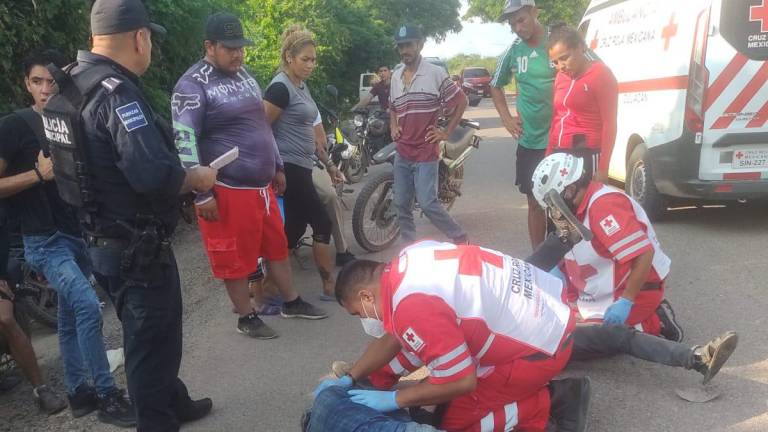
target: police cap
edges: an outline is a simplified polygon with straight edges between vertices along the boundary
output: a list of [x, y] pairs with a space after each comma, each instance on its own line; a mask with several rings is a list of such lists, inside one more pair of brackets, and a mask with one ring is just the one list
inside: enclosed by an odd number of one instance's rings
[[160, 25], [150, 22], [149, 15], [146, 8], [141, 0], [96, 0], [93, 5], [90, 16], [91, 32], [94, 35], [106, 35], [123, 33], [144, 28], [150, 28], [153, 33], [164, 35], [166, 34], [166, 29]]

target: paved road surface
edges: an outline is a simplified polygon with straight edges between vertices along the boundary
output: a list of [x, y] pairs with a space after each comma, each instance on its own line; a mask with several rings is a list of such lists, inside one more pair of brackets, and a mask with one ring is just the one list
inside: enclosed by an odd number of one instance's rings
[[[701, 343], [726, 330], [738, 331], [742, 344], [714, 383], [723, 396], [708, 404], [692, 404], [675, 397], [674, 389], [698, 385], [699, 377], [696, 373], [656, 365], [624, 357], [573, 365], [566, 373], [592, 376], [594, 391], [591, 418], [591, 431], [722, 431], [743, 432], [768, 430], [768, 300], [766, 294], [768, 227], [765, 207], [737, 205], [726, 208], [685, 209], [675, 211], [663, 222], [655, 224], [663, 246], [674, 262], [667, 293], [686, 331], [686, 343]], [[325, 305], [332, 315], [328, 320], [316, 322], [270, 318], [266, 319], [282, 336], [273, 341], [254, 341], [234, 332], [235, 318], [220, 282], [212, 280], [197, 232], [187, 228], [177, 237], [176, 248], [185, 287], [185, 350], [182, 373], [194, 396], [211, 396], [215, 402], [215, 412], [206, 419], [184, 429], [190, 431], [296, 431], [302, 410], [310, 404], [309, 394], [334, 359], [354, 360], [367, 342], [359, 321], [334, 304]], [[467, 166], [464, 194], [451, 213], [466, 228], [473, 242], [524, 258], [529, 252], [525, 202], [514, 186], [514, 141], [506, 136], [488, 99], [468, 114], [482, 122], [484, 141]], [[25, 385], [0, 399], [0, 430], [110, 430], [92, 420], [73, 421], [67, 413], [48, 420], [32, 414], [30, 388]], [[39, 330], [34, 341], [48, 376], [60, 385], [55, 337]], [[314, 270], [303, 270], [294, 265], [296, 286], [307, 300], [316, 301], [321, 287]], [[113, 312], [108, 312], [107, 332], [111, 347], [119, 344], [119, 335]], [[394, 250], [366, 257], [352, 238], [349, 220], [346, 227], [354, 253], [371, 259], [390, 259]], [[425, 219], [419, 222], [419, 232], [441, 238]], [[303, 250], [302, 255], [309, 259], [309, 250]]]

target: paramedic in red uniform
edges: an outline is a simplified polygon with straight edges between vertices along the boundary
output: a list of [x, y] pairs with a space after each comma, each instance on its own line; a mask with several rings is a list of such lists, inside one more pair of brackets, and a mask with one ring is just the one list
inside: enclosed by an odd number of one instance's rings
[[592, 180], [591, 159], [560, 152], [549, 156], [540, 163], [533, 175], [533, 194], [543, 207], [548, 208], [544, 196], [554, 190], [560, 194], [579, 222], [592, 231], [592, 241], [578, 241], [564, 256], [564, 272], [567, 280], [568, 298], [577, 312], [580, 324], [574, 332], [574, 360], [623, 353], [654, 362], [694, 370], [703, 374], [705, 384], [714, 377], [736, 347], [738, 336], [732, 332], [727, 332], [702, 346], [689, 346], [681, 344], [683, 332], [669, 303], [664, 299], [666, 278], [669, 274], [671, 261], [663, 251], [646, 213], [638, 203], [622, 191]]
[[[525, 262], [488, 249], [428, 241], [423, 241], [406, 248], [389, 264], [362, 260], [350, 264], [341, 271], [336, 286], [336, 296], [349, 313], [360, 317], [367, 333], [376, 337], [346, 376], [320, 386], [318, 393], [331, 386], [349, 387], [393, 361], [402, 350], [430, 369], [430, 376], [426, 381], [394, 391], [350, 390], [351, 400], [381, 413], [405, 408], [448, 403], [440, 424], [440, 430], [452, 431], [509, 430], [544, 431], [550, 417], [550, 382], [566, 365], [570, 357], [575, 316], [566, 303], [560, 280]], [[582, 402], [580, 418], [586, 417], [586, 401], [589, 393], [587, 380], [576, 380], [570, 399], [571, 404]], [[567, 430], [584, 430], [579, 425]]]
[[599, 181], [607, 180], [611, 156], [616, 138], [617, 126], [618, 85], [616, 79], [610, 69], [602, 62], [594, 59], [580, 33], [576, 30], [564, 25], [559, 25], [552, 28], [548, 43], [550, 58], [558, 71], [554, 86], [553, 115], [546, 155], [559, 150], [582, 146], [590, 150], [596, 165], [595, 179]]

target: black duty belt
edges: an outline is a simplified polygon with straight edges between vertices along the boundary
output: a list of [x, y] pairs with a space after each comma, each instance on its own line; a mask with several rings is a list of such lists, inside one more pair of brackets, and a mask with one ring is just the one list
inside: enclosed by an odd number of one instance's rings
[[90, 235], [86, 235], [87, 244], [91, 247], [108, 247], [118, 249], [123, 249], [128, 247], [129, 241], [125, 239], [112, 237], [102, 237]]

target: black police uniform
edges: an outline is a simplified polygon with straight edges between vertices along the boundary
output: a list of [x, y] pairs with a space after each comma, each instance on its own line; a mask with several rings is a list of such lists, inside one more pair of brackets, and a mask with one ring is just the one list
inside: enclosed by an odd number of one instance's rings
[[[169, 241], [179, 216], [179, 194], [185, 175], [173, 143], [170, 129], [152, 111], [139, 86], [138, 77], [110, 59], [87, 51], [80, 51], [70, 74], [77, 85], [87, 87], [89, 83], [80, 82], [92, 68], [108, 66], [115, 72], [102, 81], [88, 97], [82, 112], [82, 126], [84, 134], [84, 152], [91, 180], [93, 202], [84, 227], [89, 243], [89, 252], [97, 281], [110, 295], [123, 326], [125, 357], [129, 391], [135, 404], [139, 431], [159, 431], [178, 430], [181, 414], [191, 401], [184, 385], [178, 377], [182, 351], [182, 304], [179, 274]], [[157, 242], [148, 262], [137, 265], [133, 262], [129, 249], [135, 246], [137, 235], [148, 230], [150, 226]]]

